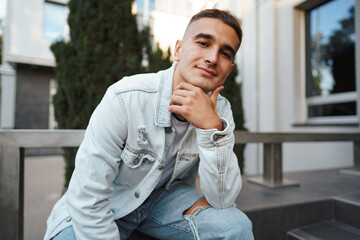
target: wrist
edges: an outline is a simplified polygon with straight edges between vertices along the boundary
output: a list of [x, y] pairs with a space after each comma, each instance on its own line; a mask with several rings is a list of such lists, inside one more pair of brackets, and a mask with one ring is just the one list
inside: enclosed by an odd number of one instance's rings
[[216, 126], [216, 127], [218, 130], [219, 131], [223, 131], [223, 124], [220, 118], [218, 118], [218, 122]]
[[205, 125], [203, 125], [205, 126], [201, 128], [205, 130], [213, 129], [217, 129], [219, 131], [223, 131], [223, 124], [220, 118], [217, 118], [217, 119], [211, 122], [210, 121]]

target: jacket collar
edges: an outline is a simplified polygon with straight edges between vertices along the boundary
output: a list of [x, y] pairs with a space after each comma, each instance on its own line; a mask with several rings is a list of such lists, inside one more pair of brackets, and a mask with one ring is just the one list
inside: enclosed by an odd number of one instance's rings
[[169, 106], [169, 104], [172, 94], [172, 90], [174, 71], [176, 66], [175, 62], [170, 68], [161, 72], [160, 77], [159, 89], [155, 116], [155, 125], [159, 127], [171, 127], [171, 114], [168, 110]]

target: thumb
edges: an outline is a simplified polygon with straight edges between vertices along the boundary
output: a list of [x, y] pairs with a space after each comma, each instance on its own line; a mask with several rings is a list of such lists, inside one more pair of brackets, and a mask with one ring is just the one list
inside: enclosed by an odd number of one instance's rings
[[223, 86], [220, 86], [214, 90], [210, 96], [211, 101], [215, 104], [216, 107], [216, 103], [218, 95], [224, 88]]

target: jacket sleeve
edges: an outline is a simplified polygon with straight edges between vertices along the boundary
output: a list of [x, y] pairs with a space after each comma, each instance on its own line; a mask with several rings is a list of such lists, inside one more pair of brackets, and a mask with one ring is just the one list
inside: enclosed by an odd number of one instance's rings
[[218, 99], [218, 113], [223, 123], [223, 130], [211, 129], [206, 130], [197, 128], [196, 131], [197, 138], [200, 154], [199, 175], [200, 179], [200, 187], [208, 202], [215, 208], [226, 208], [232, 206], [241, 189], [242, 183], [240, 171], [238, 164], [237, 158], [233, 151], [234, 141], [234, 136], [233, 132], [235, 127], [229, 101], [225, 100], [222, 96], [220, 102]]
[[68, 188], [66, 204], [69, 213], [73, 222], [73, 226], [77, 239], [109, 239], [119, 240], [120, 236], [117, 226], [113, 218], [113, 213], [111, 210], [109, 200], [113, 192], [112, 183], [118, 172], [120, 157], [126, 137], [127, 131], [127, 119], [125, 109], [120, 97], [118, 96], [109, 88], [101, 102], [95, 110], [90, 120], [86, 130], [85, 137], [77, 153], [75, 165], [75, 169]]

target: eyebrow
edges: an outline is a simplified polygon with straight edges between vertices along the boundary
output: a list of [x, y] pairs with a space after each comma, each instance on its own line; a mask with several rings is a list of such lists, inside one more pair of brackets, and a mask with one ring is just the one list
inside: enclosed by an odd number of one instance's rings
[[[196, 35], [193, 38], [193, 39], [204, 38], [209, 40], [213, 40], [211, 41], [215, 40], [215, 37], [213, 35], [204, 33], [200, 33]], [[226, 44], [223, 48], [227, 49], [228, 50], [232, 53], [232, 54], [234, 57], [236, 53], [235, 51], [230, 45]]]

